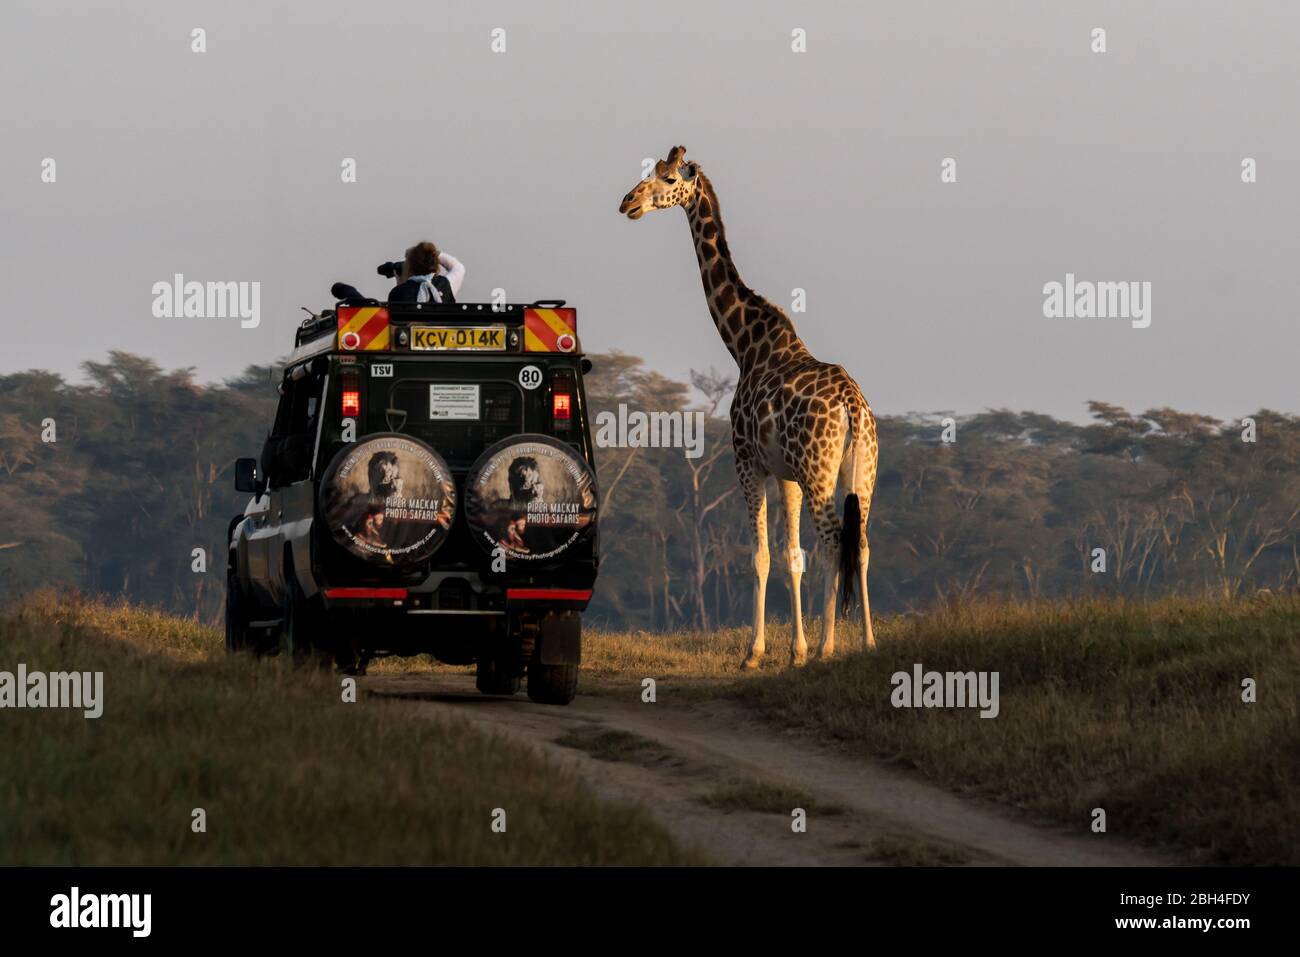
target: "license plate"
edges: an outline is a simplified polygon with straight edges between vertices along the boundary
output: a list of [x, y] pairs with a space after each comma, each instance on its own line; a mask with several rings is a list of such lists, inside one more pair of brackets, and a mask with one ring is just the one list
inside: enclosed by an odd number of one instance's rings
[[411, 350], [416, 351], [506, 351], [506, 328], [502, 326], [445, 327], [431, 326], [416, 326], [411, 329]]

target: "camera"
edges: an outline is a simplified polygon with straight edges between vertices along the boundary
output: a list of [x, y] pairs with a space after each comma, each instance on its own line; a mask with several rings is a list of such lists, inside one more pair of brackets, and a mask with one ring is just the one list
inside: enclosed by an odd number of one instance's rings
[[378, 274], [387, 278], [392, 279], [399, 275], [404, 265], [403, 261], [391, 261], [380, 264], [377, 268]]

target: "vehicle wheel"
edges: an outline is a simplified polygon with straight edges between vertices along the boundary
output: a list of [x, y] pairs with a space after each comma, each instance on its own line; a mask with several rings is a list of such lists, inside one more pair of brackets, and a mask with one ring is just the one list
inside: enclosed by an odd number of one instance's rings
[[568, 705], [576, 695], [578, 680], [578, 664], [544, 665], [535, 659], [528, 667], [527, 682], [527, 694], [532, 701], [545, 704]]
[[325, 626], [324, 613], [317, 602], [313, 602], [304, 596], [296, 579], [291, 574], [284, 602], [279, 637], [280, 655], [296, 665], [314, 665], [327, 668], [332, 662], [333, 655], [328, 651], [328, 642], [325, 638]]
[[250, 640], [248, 624], [243, 611], [243, 602], [237, 577], [233, 572], [228, 572], [226, 588], [225, 615], [225, 648], [228, 655], [247, 650], [253, 645]]
[[476, 673], [476, 687], [482, 694], [497, 695], [513, 695], [519, 691], [522, 682], [520, 677], [510, 673], [502, 667], [500, 659], [495, 657], [485, 657], [478, 659]]

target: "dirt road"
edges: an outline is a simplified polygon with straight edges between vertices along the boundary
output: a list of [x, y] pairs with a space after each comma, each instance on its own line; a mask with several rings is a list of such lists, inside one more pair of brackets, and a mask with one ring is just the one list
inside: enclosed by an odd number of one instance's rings
[[[717, 700], [643, 703], [635, 691], [580, 696], [568, 708], [534, 705], [522, 693], [510, 699], [480, 696], [469, 674], [371, 675], [360, 682], [367, 693], [402, 700], [418, 715], [454, 715], [533, 746], [553, 761], [575, 771], [604, 799], [644, 805], [684, 846], [695, 846], [717, 863], [751, 865], [1068, 865], [1101, 866], [1157, 865], [1175, 862], [1104, 835], [1062, 833], [1016, 822], [1008, 813], [967, 801], [875, 762], [834, 754], [801, 735], [785, 735], [757, 722], [737, 705]], [[805, 833], [792, 830], [792, 810], [798, 806], [808, 813]]]

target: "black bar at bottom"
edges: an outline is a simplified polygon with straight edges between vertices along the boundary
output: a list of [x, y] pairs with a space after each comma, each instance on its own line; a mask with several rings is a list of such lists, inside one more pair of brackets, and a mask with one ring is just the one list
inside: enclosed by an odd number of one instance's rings
[[[99, 909], [100, 895], [149, 895], [149, 939], [170, 943], [275, 942], [338, 944], [351, 940], [375, 944], [377, 933], [438, 934], [440, 924], [485, 942], [524, 941], [544, 928], [557, 946], [602, 931], [605, 944], [647, 942], [690, 930], [692, 946], [710, 938], [729, 944], [790, 930], [829, 943], [825, 934], [842, 927], [864, 946], [898, 938], [923, 946], [946, 940], [976, 942], [1052, 939], [1210, 940], [1228, 944], [1260, 934], [1276, 935], [1294, 924], [1284, 910], [1294, 901], [1294, 870], [1189, 868], [1121, 869], [734, 869], [196, 868], [0, 868], [0, 920], [6, 943], [36, 938], [71, 939], [90, 945], [135, 937], [121, 898], [110, 904], [122, 912], [119, 928], [52, 927], [51, 919], [68, 923], [74, 886], [84, 915]], [[136, 923], [143, 924], [143, 897], [139, 898]]]

